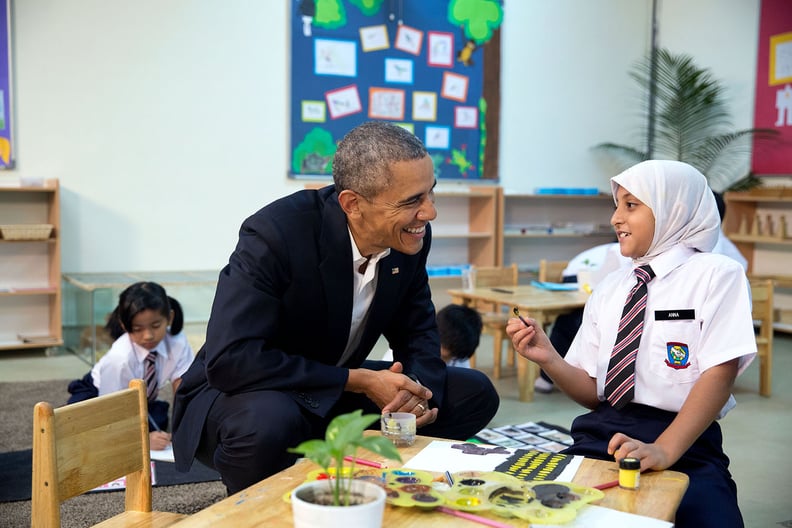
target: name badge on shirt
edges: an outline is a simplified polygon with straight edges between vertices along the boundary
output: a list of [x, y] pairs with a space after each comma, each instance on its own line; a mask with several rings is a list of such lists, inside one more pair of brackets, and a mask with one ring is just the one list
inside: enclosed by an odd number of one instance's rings
[[681, 310], [655, 310], [655, 320], [659, 321], [672, 320], [695, 320], [695, 309], [683, 309]]

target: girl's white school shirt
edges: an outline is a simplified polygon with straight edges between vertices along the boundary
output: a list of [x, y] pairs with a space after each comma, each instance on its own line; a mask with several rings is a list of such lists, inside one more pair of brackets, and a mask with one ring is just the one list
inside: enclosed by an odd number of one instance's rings
[[[701, 253], [689, 248], [677, 246], [653, 259], [650, 265], [657, 276], [649, 283], [646, 315], [636, 365], [635, 395], [633, 402], [673, 412], [679, 411], [701, 373], [712, 367], [740, 357], [738, 374], [744, 371], [756, 355], [756, 348], [751, 310], [750, 289], [744, 270], [737, 262], [723, 255], [711, 253]], [[609, 361], [618, 331], [619, 322], [627, 295], [637, 281], [632, 268], [622, 268], [606, 276], [595, 290], [585, 306], [582, 324], [565, 358], [569, 364], [581, 368], [597, 380], [597, 391], [600, 401], [605, 400], [604, 387]], [[731, 395], [718, 417], [725, 415], [736, 403]], [[674, 314], [681, 314], [683, 318], [673, 318]], [[694, 310], [692, 316], [684, 311]]]
[[[94, 384], [97, 388], [100, 396], [128, 388], [130, 380], [138, 378], [143, 379], [145, 370], [145, 359], [150, 351], [132, 342], [128, 332], [117, 339], [108, 351], [93, 368], [91, 372]], [[194, 354], [183, 332], [173, 336], [168, 333], [155, 349], [158, 353], [156, 362], [158, 387], [162, 387], [168, 382], [181, 378], [192, 362]]]

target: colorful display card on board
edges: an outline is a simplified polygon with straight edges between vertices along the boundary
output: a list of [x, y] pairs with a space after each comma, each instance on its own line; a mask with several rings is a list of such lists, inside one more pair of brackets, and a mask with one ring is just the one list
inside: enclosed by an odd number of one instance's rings
[[291, 176], [301, 178], [330, 177], [336, 145], [349, 130], [366, 121], [381, 120], [397, 123], [415, 134], [425, 143], [434, 162], [437, 179], [471, 179], [494, 178], [482, 171], [487, 138], [486, 121], [487, 103], [484, 97], [484, 48], [502, 23], [503, 11], [501, 0], [306, 0], [293, 0], [291, 23]]
[[11, 26], [10, 21], [11, 0], [0, 0], [0, 170], [13, 167], [11, 114], [12, 106], [10, 74], [11, 70], [10, 45], [11, 39], [10, 30]]
[[777, 130], [780, 134], [779, 140], [771, 143], [754, 141], [752, 165], [753, 172], [759, 175], [792, 175], [792, 3], [788, 0], [762, 0], [761, 4], [754, 119], [754, 127]]

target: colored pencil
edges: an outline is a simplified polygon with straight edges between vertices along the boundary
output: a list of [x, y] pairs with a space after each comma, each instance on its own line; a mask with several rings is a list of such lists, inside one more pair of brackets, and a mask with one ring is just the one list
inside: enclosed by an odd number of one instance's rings
[[620, 481], [616, 480], [609, 482], [593, 486], [596, 489], [602, 490], [607, 489], [618, 486]]
[[368, 460], [356, 457], [350, 456], [345, 456], [344, 459], [345, 461], [352, 462], [356, 464], [361, 465], [377, 468], [385, 468], [388, 466], [377, 462]]
[[444, 506], [440, 506], [435, 509], [437, 511], [453, 516], [465, 519], [495, 528], [514, 528], [513, 525], [502, 523], [491, 519], [468, 513], [456, 510]]

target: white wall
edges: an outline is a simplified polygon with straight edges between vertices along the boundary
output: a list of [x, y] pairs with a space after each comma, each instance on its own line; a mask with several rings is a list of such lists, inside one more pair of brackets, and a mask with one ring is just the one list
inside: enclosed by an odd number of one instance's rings
[[[248, 0], [69, 0], [18, 0], [14, 2], [14, 71], [17, 168], [0, 177], [39, 176], [61, 178], [64, 272], [220, 269], [233, 248], [241, 220], [268, 202], [303, 186], [288, 178], [288, 8], [296, 2]], [[608, 175], [589, 149], [600, 141], [629, 142], [636, 125], [635, 87], [626, 70], [648, 50], [651, 0], [506, 0], [503, 36], [501, 181], [506, 189], [527, 192], [538, 186], [594, 186], [606, 189]], [[736, 100], [733, 109], [736, 127], [751, 126], [759, 0], [661, 0], [661, 44], [690, 54], [725, 82]]]

